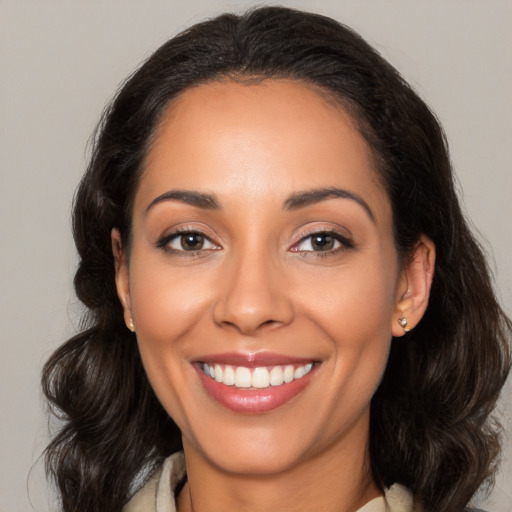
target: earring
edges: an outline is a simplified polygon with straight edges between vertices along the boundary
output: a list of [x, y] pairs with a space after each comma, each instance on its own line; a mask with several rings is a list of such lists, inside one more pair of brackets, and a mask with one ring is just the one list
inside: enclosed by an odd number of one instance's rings
[[131, 317], [127, 324], [128, 329], [132, 332], [135, 332], [135, 328], [134, 323], [132, 318]]
[[400, 324], [404, 331], [404, 333], [406, 333], [410, 331], [410, 330], [408, 326], [408, 322], [406, 318], [404, 317], [398, 319], [398, 323]]

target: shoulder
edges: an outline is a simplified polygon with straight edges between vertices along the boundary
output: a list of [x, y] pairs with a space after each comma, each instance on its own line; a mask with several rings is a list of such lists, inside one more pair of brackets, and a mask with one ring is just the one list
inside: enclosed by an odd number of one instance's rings
[[[385, 491], [385, 496], [384, 498], [387, 506], [386, 511], [389, 512], [421, 512], [414, 504], [414, 499], [412, 493], [405, 487], [399, 484], [395, 484]], [[478, 508], [468, 508], [465, 512], [488, 512], [479, 508]]]
[[140, 490], [135, 493], [123, 509], [123, 512], [176, 512], [174, 491], [186, 475], [184, 457], [182, 451], [172, 455], [165, 460], [163, 465], [152, 475]]
[[414, 500], [411, 492], [405, 487], [399, 484], [395, 484], [385, 490], [384, 496], [379, 497], [371, 501], [357, 511], [359, 512], [422, 512], [414, 508]]
[[399, 484], [395, 484], [385, 491], [385, 500], [391, 512], [416, 512], [413, 508], [414, 501], [412, 493], [405, 487]]
[[158, 486], [161, 478], [163, 468], [161, 466], [144, 485], [141, 489], [135, 493], [123, 509], [123, 512], [156, 512], [156, 499]]

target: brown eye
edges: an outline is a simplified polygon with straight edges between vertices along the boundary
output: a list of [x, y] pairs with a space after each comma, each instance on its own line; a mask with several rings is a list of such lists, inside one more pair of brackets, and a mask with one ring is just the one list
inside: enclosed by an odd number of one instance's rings
[[205, 243], [205, 237], [198, 233], [188, 233], [180, 235], [180, 244], [182, 249], [186, 251], [190, 251], [201, 250]]
[[304, 237], [295, 245], [290, 249], [294, 252], [307, 253], [335, 253], [339, 250], [354, 248], [353, 242], [335, 231], [319, 231]]
[[208, 237], [200, 232], [192, 231], [184, 231], [180, 232], [176, 232], [161, 239], [158, 243], [158, 247], [177, 252], [188, 252], [201, 251], [218, 250], [221, 248], [212, 242]]
[[295, 249], [300, 252], [324, 252], [331, 251], [340, 247], [342, 244], [336, 234], [329, 232], [316, 232], [302, 239]]
[[320, 233], [312, 236], [311, 239], [311, 246], [314, 251], [325, 251], [332, 250], [335, 245], [335, 238], [328, 233]]

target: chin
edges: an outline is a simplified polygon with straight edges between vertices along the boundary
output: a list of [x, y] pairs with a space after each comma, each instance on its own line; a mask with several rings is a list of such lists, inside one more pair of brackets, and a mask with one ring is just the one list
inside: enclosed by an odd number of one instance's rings
[[275, 423], [271, 423], [262, 428], [249, 427], [231, 428], [223, 428], [217, 435], [213, 428], [209, 430], [210, 437], [207, 441], [203, 439], [192, 444], [184, 442], [185, 449], [190, 448], [211, 464], [225, 472], [232, 473], [257, 476], [274, 475], [285, 472], [300, 465], [302, 461], [309, 459], [322, 448], [304, 432], [291, 431], [294, 428], [283, 428], [277, 429]]
[[246, 445], [243, 452], [237, 449], [236, 454], [231, 452], [231, 450], [224, 450], [222, 454], [206, 454], [212, 464], [216, 466], [224, 472], [250, 476], [273, 476], [277, 474], [282, 473], [298, 465], [297, 455], [294, 453], [279, 451], [274, 448], [267, 449], [263, 449], [256, 447], [252, 450]]

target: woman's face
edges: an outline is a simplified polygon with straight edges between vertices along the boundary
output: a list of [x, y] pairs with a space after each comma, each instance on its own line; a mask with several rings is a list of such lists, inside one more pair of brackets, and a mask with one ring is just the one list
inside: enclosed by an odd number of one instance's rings
[[[283, 471], [326, 453], [349, 457], [367, 451], [370, 402], [386, 366], [392, 333], [397, 329], [404, 282], [393, 241], [391, 204], [374, 168], [368, 146], [347, 114], [312, 88], [292, 80], [267, 80], [255, 86], [228, 81], [203, 85], [186, 91], [167, 110], [148, 155], [133, 208], [133, 241], [128, 258], [118, 252], [117, 285], [127, 318], [132, 315], [145, 370], [159, 400], [181, 429], [186, 450], [224, 470], [254, 474]], [[114, 232], [114, 247], [120, 241]]]

